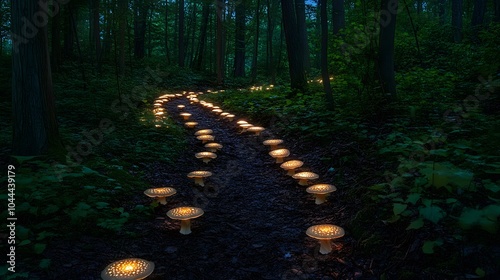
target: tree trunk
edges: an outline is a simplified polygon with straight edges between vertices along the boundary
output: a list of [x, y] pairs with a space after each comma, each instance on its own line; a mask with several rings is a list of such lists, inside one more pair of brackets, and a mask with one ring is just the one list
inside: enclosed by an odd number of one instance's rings
[[386, 0], [382, 0], [381, 10], [382, 14], [380, 21], [379, 48], [379, 52], [378, 71], [383, 91], [392, 99], [396, 99], [396, 88], [394, 68], [394, 44], [396, 24], [396, 14], [387, 12], [393, 10], [397, 10], [398, 1]]
[[486, 0], [475, 0], [474, 2], [474, 6], [471, 23], [472, 31], [472, 41], [478, 43], [479, 41], [479, 32], [481, 29], [484, 22], [484, 18], [486, 10]]
[[200, 34], [200, 38], [198, 44], [198, 49], [197, 54], [195, 58], [194, 69], [197, 70], [201, 70], [202, 68], [204, 58], [205, 46], [207, 38], [207, 29], [209, 21], [210, 9], [209, 3], [204, 1], [202, 9], [202, 20]]
[[291, 83], [291, 87], [294, 95], [298, 91], [304, 92], [307, 86], [304, 67], [304, 61], [303, 42], [297, 33], [297, 19], [293, 2], [288, 0], [281, 0], [283, 26], [285, 37], [289, 66], [289, 71]]
[[445, 0], [439, 0], [438, 4], [438, 8], [439, 20], [440, 25], [443, 25], [445, 22], [445, 7], [446, 3]]
[[494, 17], [493, 21], [496, 22], [500, 22], [500, 0], [495, 0], [493, 1], [494, 7]]
[[104, 37], [102, 47], [101, 56], [101, 60], [108, 58], [111, 53], [112, 43], [111, 29], [114, 23], [114, 13], [116, 5], [116, 4], [115, 0], [112, 0], [107, 3], [107, 6], [105, 10], [106, 11], [104, 15], [105, 26]]
[[219, 85], [223, 85], [224, 81], [224, 48], [223, 19], [225, 7], [225, 0], [217, 0], [216, 5], [216, 20], [217, 28], [216, 26], [217, 31], [216, 46], [216, 61], [217, 83]]
[[149, 10], [149, 5], [148, 0], [134, 0], [134, 56], [138, 59], [143, 59], [145, 55], [145, 41], [147, 26], [146, 26], [148, 10]]
[[125, 67], [125, 34], [127, 27], [127, 16], [128, 4], [128, 0], [118, 0], [118, 12], [119, 24], [118, 37], [119, 59], [118, 63], [119, 67], [119, 74], [123, 76], [124, 75]]
[[12, 153], [16, 155], [30, 156], [50, 153], [62, 147], [59, 137], [58, 128], [55, 111], [55, 99], [53, 91], [50, 62], [48, 48], [47, 25], [25, 29], [24, 19], [34, 19], [35, 13], [44, 13], [37, 1], [11, 1], [12, 34], [34, 35], [26, 43], [16, 45], [12, 53], [12, 103], [13, 125], [13, 138]]
[[59, 70], [59, 66], [61, 61], [61, 35], [60, 37], [61, 29], [61, 14], [59, 13], [54, 16], [52, 20], [51, 33], [51, 64], [52, 70], [53, 72], [57, 72]]
[[164, 29], [165, 27], [165, 48], [167, 64], [170, 64], [170, 57], [169, 45], [169, 41], [168, 22], [169, 22], [168, 20], [169, 8], [168, 1], [166, 1], [165, 6], [165, 24]]
[[334, 103], [333, 96], [330, 84], [328, 69], [328, 27], [327, 8], [328, 0], [320, 0], [320, 8], [321, 12], [320, 16], [321, 20], [321, 66], [323, 85], [324, 87], [327, 106], [330, 110], [334, 110]]
[[258, 49], [260, 30], [260, 0], [257, 0], [255, 15], [254, 17], [256, 21], [256, 30], [254, 36], [254, 45], [251, 68], [251, 79], [252, 83], [256, 83], [257, 73], [258, 53]]
[[179, 11], [178, 16], [178, 64], [179, 67], [184, 67], [185, 63], [184, 64], [185, 56], [184, 31], [185, 7], [184, 0], [178, 0], [178, 7]]
[[74, 19], [71, 12], [72, 8], [73, 10], [73, 6], [72, 2], [70, 2], [65, 6], [64, 21], [65, 21], [64, 26], [64, 57], [67, 59], [72, 59], [74, 56], [74, 39], [75, 35], [73, 29], [74, 22], [73, 22], [76, 18], [76, 14]]
[[92, 26], [91, 30], [92, 44], [93, 45], [97, 70], [100, 71], [101, 61], [101, 51], [100, 28], [100, 0], [93, 0], [91, 1], [92, 19]]
[[310, 52], [308, 43], [307, 32], [305, 12], [305, 0], [295, 0], [296, 25], [297, 29], [296, 32], [297, 32], [300, 43], [303, 60], [304, 69], [307, 70], [310, 68]]
[[198, 4], [196, 3], [192, 3], [193, 7], [192, 11], [191, 22], [190, 27], [191, 25], [190, 40], [190, 46], [189, 59], [190, 65], [192, 68], [194, 63], [195, 43], [195, 37], [197, 26], [197, 16], [198, 10], [197, 12]]
[[416, 5], [417, 5], [417, 9], [415, 10], [417, 10], [417, 14], [421, 14], [422, 12], [422, 5], [423, 1], [421, 0], [417, 0]]
[[341, 29], [345, 28], [345, 17], [344, 0], [333, 0], [332, 3], [332, 27], [333, 33], [334, 35], [338, 35], [338, 34]]
[[275, 25], [275, 12], [277, 5], [276, 1], [267, 0], [267, 43], [266, 41], [267, 47], [267, 67], [269, 71], [270, 81], [271, 85], [276, 83], [276, 68], [273, 47], [273, 40]]
[[455, 43], [460, 43], [462, 39], [462, 22], [463, 4], [462, 0], [452, 0], [452, 23], [453, 35], [453, 39]]
[[236, 4], [235, 14], [235, 46], [234, 69], [234, 77], [241, 77], [245, 76], [245, 22], [246, 18], [245, 13], [245, 1], [241, 1]]

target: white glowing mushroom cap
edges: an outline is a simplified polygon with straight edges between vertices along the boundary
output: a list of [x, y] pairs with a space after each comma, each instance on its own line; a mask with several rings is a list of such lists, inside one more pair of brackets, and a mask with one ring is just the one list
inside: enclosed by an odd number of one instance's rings
[[216, 138], [214, 136], [207, 134], [205, 135], [201, 135], [197, 136], [197, 139], [203, 141], [212, 141]]
[[244, 124], [247, 124], [249, 122], [242, 120], [240, 120], [238, 121], [237, 122], [238, 125]]
[[283, 143], [284, 141], [281, 139], [271, 139], [263, 141], [263, 145], [270, 146], [275, 146]]
[[270, 152], [269, 151], [269, 155], [273, 157], [274, 158], [282, 158], [286, 157], [290, 155], [290, 151], [287, 149], [276, 149], [278, 150], [274, 150]]
[[212, 173], [208, 171], [193, 171], [188, 174], [187, 177], [192, 178], [201, 178], [208, 177], [212, 175]]
[[148, 196], [153, 198], [156, 197], [167, 197], [176, 194], [176, 190], [174, 188], [168, 187], [161, 187], [157, 188], [150, 188], [144, 191], [144, 194]]
[[337, 190], [337, 189], [334, 185], [328, 184], [316, 184], [307, 188], [306, 190], [308, 193], [317, 194], [325, 194], [333, 192]]
[[230, 114], [227, 112], [223, 112], [219, 115], [223, 117], [224, 117]]
[[191, 114], [189, 113], [180, 113], [180, 116], [187, 117], [191, 116]]
[[286, 161], [279, 166], [285, 170], [289, 170], [298, 168], [302, 166], [303, 164], [303, 162], [299, 160], [289, 160], [291, 161]]
[[213, 130], [209, 129], [201, 129], [203, 130], [199, 130], [195, 132], [195, 136], [197, 136], [211, 134], [213, 133]]
[[217, 158], [217, 155], [215, 153], [209, 152], [198, 152], [200, 153], [196, 153], [195, 156], [197, 158], [202, 158], [200, 159], [208, 158], [213, 159]]
[[318, 225], [312, 226], [307, 229], [306, 234], [311, 237], [316, 239], [323, 240], [334, 239], [342, 237], [345, 234], [344, 229], [338, 226], [331, 224], [322, 224]]
[[238, 125], [242, 128], [248, 128], [253, 127], [253, 125], [248, 123], [246, 123]]
[[303, 179], [307, 180], [311, 180], [318, 179], [319, 177], [319, 175], [315, 173], [311, 172], [301, 172], [294, 174], [292, 177], [295, 179], [299, 179], [303, 180]]
[[153, 262], [147, 261], [143, 259], [137, 258], [129, 258], [114, 262], [108, 265], [101, 273], [101, 278], [105, 280], [128, 280], [143, 279], [149, 276], [154, 270], [155, 266]]
[[186, 107], [184, 106], [186, 105], [184, 105], [180, 104], [182, 105], [177, 105], [177, 108], [181, 109]]
[[187, 122], [186, 121], [185, 126], [189, 127], [193, 127], [199, 124], [196, 122]]
[[246, 130], [249, 132], [254, 132], [258, 133], [263, 131], [266, 129], [263, 127], [257, 126], [254, 126], [250, 127]]
[[204, 211], [200, 208], [196, 207], [185, 206], [183, 207], [179, 207], [172, 209], [167, 212], [167, 216], [172, 219], [177, 220], [187, 220], [199, 217], [203, 215]]
[[214, 143], [209, 143], [205, 144], [204, 148], [205, 147], [211, 149], [221, 149], [223, 146], [221, 144], [213, 142]]

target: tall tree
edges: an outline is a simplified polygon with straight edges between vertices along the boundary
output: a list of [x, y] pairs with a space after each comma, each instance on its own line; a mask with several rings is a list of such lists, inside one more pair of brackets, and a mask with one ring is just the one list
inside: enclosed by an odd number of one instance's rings
[[73, 26], [75, 25], [76, 17], [76, 12], [74, 8], [74, 2], [69, 2], [64, 8], [64, 54], [65, 58], [70, 59], [74, 57], [74, 46], [75, 34]]
[[235, 14], [235, 46], [234, 69], [234, 77], [243, 77], [245, 74], [245, 23], [246, 19], [245, 8], [245, 0], [243, 0], [236, 3]]
[[185, 6], [184, 0], [178, 0], [178, 53], [178, 64], [180, 67], [184, 67], [185, 63], [184, 64], [185, 58], [185, 42], [184, 38], [185, 36], [184, 32]]
[[484, 22], [484, 18], [486, 11], [486, 0], [474, 0], [474, 7], [472, 16], [471, 20], [472, 32], [472, 39], [474, 42], [478, 42], [479, 38], [479, 32], [481, 29]]
[[201, 24], [200, 37], [198, 43], [198, 48], [197, 53], [194, 60], [194, 64], [193, 68], [196, 70], [201, 70], [202, 68], [204, 57], [206, 41], [207, 41], [207, 29], [209, 22], [210, 8], [208, 0], [203, 2], [202, 11], [202, 17]]
[[118, 18], [119, 22], [118, 33], [118, 47], [119, 51], [118, 64], [118, 71], [120, 75], [123, 75], [125, 70], [125, 34], [127, 27], [127, 18], [128, 4], [128, 0], [118, 0]]
[[463, 0], [452, 0], [452, 19], [453, 39], [455, 43], [457, 43], [461, 42], [462, 38], [462, 22], [463, 4]]
[[224, 30], [223, 23], [225, 8], [225, 0], [216, 0], [216, 30], [217, 28], [216, 34], [217, 38], [216, 39], [216, 62], [217, 84], [221, 86], [224, 82]]
[[379, 46], [378, 72], [383, 91], [392, 99], [396, 98], [396, 88], [394, 68], [394, 45], [396, 25], [396, 13], [390, 13], [397, 10], [398, 0], [381, 0], [381, 16], [380, 23]]
[[52, 19], [51, 34], [51, 65], [53, 72], [58, 71], [60, 62], [61, 62], [61, 35], [60, 37], [61, 31], [61, 13], [59, 13], [54, 15]]
[[266, 62], [267, 68], [269, 72], [270, 80], [271, 84], [276, 84], [276, 65], [274, 55], [273, 40], [275, 27], [276, 23], [275, 21], [277, 8], [278, 8], [278, 2], [274, 0], [266, 0], [267, 10], [267, 29], [266, 52], [267, 53]]
[[322, 77], [325, 94], [327, 105], [330, 110], [334, 110], [334, 105], [333, 94], [331, 89], [329, 76], [328, 69], [328, 27], [327, 8], [328, 0], [320, 0], [320, 4], [321, 32], [321, 65]]
[[333, 35], [337, 35], [341, 29], [345, 28], [345, 17], [344, 0], [333, 0], [332, 3], [332, 25]]
[[89, 3], [91, 3], [91, 10], [92, 14], [91, 21], [91, 44], [95, 56], [95, 60], [97, 64], [97, 69], [100, 69], [101, 53], [101, 42], [100, 37], [101, 39], [100, 30], [100, 0], [93, 0]]
[[295, 0], [296, 25], [296, 31], [298, 35], [299, 42], [301, 46], [303, 59], [304, 69], [307, 70], [310, 68], [310, 53], [308, 41], [306, 21], [305, 8], [305, 0]]
[[251, 68], [251, 79], [252, 83], [256, 83], [257, 73], [258, 52], [259, 39], [260, 31], [260, 0], [257, 0], [255, 14], [254, 18], [256, 23], [255, 27], [256, 29], [254, 35], [254, 40], [252, 61]]
[[147, 26], [147, 18], [149, 7], [149, 0], [134, 0], [134, 56], [139, 59], [144, 58], [145, 54], [145, 41]]
[[446, 1], [444, 0], [438, 0], [438, 8], [439, 22], [442, 26], [445, 22], [445, 11]]
[[493, 0], [494, 8], [494, 17], [493, 21], [498, 22], [500, 22], [500, 0]]
[[164, 25], [165, 32], [164, 34], [166, 59], [167, 64], [170, 64], [170, 60], [169, 41], [169, 31], [168, 33], [169, 27], [169, 16], [168, 18], [169, 12], [169, 0], [165, 1], [165, 27]]
[[289, 66], [289, 71], [291, 83], [291, 87], [294, 92], [301, 91], [305, 91], [307, 84], [304, 66], [304, 52], [303, 48], [304, 44], [302, 40], [303, 38], [298, 35], [297, 18], [293, 1], [285, 0], [281, 0], [283, 26], [284, 30]]
[[55, 101], [53, 90], [48, 45], [47, 28], [45, 24], [38, 27], [27, 28], [26, 19], [34, 19], [36, 13], [44, 13], [37, 1], [11, 1], [12, 29], [12, 34], [23, 34], [30, 37], [27, 42], [20, 44], [14, 44], [12, 55], [12, 102], [13, 124], [13, 154], [20, 155], [38, 155], [52, 152], [61, 147], [55, 111]]

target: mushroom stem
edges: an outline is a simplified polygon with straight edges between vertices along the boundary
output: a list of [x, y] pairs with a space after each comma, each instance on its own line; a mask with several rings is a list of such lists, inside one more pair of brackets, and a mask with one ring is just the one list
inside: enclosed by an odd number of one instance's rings
[[215, 152], [214, 153], [218, 150], [215, 148], [211, 149], [207, 149], [211, 152]]
[[289, 169], [287, 173], [287, 175], [292, 176], [295, 174], [295, 170], [293, 169]]
[[163, 205], [166, 205], [167, 204], [166, 197], [157, 197], [158, 202]]
[[209, 158], [205, 158], [204, 157], [203, 162], [206, 163], [210, 162], [211, 159]]
[[204, 182], [202, 177], [195, 177], [195, 184], [197, 184], [201, 186], [204, 186]]
[[270, 149], [271, 151], [277, 149], [278, 147], [278, 145], [270, 145]]
[[320, 241], [319, 239], [320, 246], [320, 250], [318, 251], [322, 254], [327, 254], [331, 252], [332, 250], [331, 240], [329, 239], [321, 239]]
[[185, 120], [188, 120], [189, 118], [189, 116], [183, 116], [184, 121]]
[[325, 202], [326, 200], [327, 194], [315, 194], [316, 200], [315, 198], [315, 203], [317, 204], [321, 204]]
[[308, 184], [307, 179], [300, 179], [298, 183], [300, 184], [298, 185], [307, 186]]
[[276, 163], [283, 163], [283, 158], [279, 157], [276, 158]]
[[[180, 233], [186, 235], [191, 233], [192, 232], [190, 227], [191, 225], [191, 224], [190, 220], [181, 220], [181, 226]], [[331, 248], [330, 249], [331, 251]]]

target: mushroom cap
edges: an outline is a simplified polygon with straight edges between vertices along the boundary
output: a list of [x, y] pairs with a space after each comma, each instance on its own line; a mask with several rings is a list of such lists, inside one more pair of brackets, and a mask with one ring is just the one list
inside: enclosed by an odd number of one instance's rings
[[199, 130], [195, 132], [196, 137], [197, 136], [211, 134], [213, 133], [213, 130], [209, 129], [201, 129], [203, 130]]
[[301, 172], [294, 174], [292, 177], [295, 179], [305, 179], [309, 180], [318, 179], [319, 177], [319, 175], [315, 173], [311, 172]]
[[128, 280], [143, 279], [149, 276], [153, 271], [155, 267], [154, 263], [143, 259], [137, 258], [129, 258], [114, 262], [108, 265], [101, 273], [101, 278], [105, 280]]
[[263, 141], [263, 145], [269, 146], [271, 145], [275, 146], [273, 145], [278, 145], [283, 143], [284, 141], [281, 139], [271, 139]]
[[286, 161], [279, 166], [285, 170], [290, 170], [298, 168], [302, 166], [303, 164], [303, 162], [299, 160], [289, 160], [291, 161]]
[[208, 148], [212, 148], [221, 149], [223, 146], [221, 144], [213, 142], [214, 143], [209, 143], [205, 144], [205, 147]]
[[195, 126], [199, 124], [196, 122], [187, 122], [186, 121], [185, 126], [189, 126], [187, 127], [191, 126]]
[[323, 240], [333, 239], [342, 237], [345, 233], [343, 228], [340, 227], [332, 224], [319, 224], [321, 225], [316, 225], [312, 226], [307, 229], [306, 234], [311, 237], [316, 239]]
[[180, 94], [175, 94], [176, 97], [181, 97], [183, 95], [179, 93]]
[[183, 206], [185, 207], [180, 207], [174, 208], [168, 211], [167, 214], [168, 217], [175, 220], [187, 220], [195, 218], [202, 216], [204, 212], [201, 208], [188, 206]]
[[238, 121], [237, 122], [238, 125], [244, 124], [247, 124], [249, 122], [242, 120], [240, 120]]
[[216, 138], [214, 136], [207, 134], [205, 135], [201, 135], [197, 136], [198, 141], [199, 140], [206, 141], [212, 141]]
[[334, 185], [328, 184], [316, 184], [307, 188], [306, 190], [308, 193], [317, 194], [325, 194], [333, 192], [337, 190], [337, 189]]
[[218, 106], [214, 106], [211, 108], [216, 109], [220, 109], [220, 107]]
[[248, 128], [253, 127], [253, 125], [248, 123], [243, 123], [245, 124], [240, 124], [240, 127], [243, 128]]
[[188, 174], [187, 177], [192, 178], [201, 178], [208, 177], [212, 175], [212, 173], [208, 171], [193, 171]]
[[269, 151], [269, 155], [273, 157], [274, 158], [281, 158], [286, 157], [290, 155], [290, 151], [287, 149], [277, 149], [270, 152]]
[[250, 127], [246, 130], [249, 132], [261, 132], [265, 130], [265, 128], [263, 127], [257, 126], [253, 126], [251, 127]]
[[168, 187], [159, 187], [157, 188], [150, 188], [144, 191], [144, 194], [148, 196], [149, 197], [167, 197], [176, 194], [176, 190], [174, 188]]
[[228, 118], [233, 118], [236, 116], [233, 114], [229, 114], [224, 117]]
[[209, 158], [213, 159], [217, 158], [217, 155], [215, 153], [209, 152], [198, 152], [200, 153], [196, 153], [195, 156], [197, 158]]
[[219, 115], [223, 117], [224, 117], [230, 114], [227, 112], [223, 112]]
[[184, 112], [186, 113], [180, 113], [180, 116], [191, 116], [191, 114], [189, 113]]
[[185, 108], [185, 105], [177, 105], [177, 108]]

